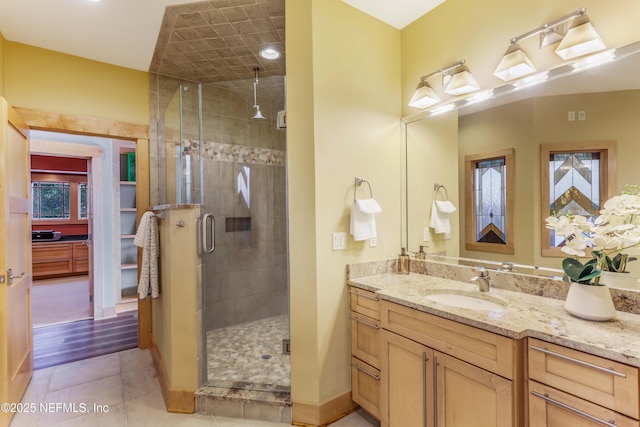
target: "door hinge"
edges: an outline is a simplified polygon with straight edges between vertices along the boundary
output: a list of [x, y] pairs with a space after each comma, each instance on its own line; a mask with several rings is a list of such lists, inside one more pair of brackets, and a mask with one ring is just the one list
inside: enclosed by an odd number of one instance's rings
[[6, 280], [5, 275], [0, 275], [0, 284], [5, 284]]
[[93, 295], [90, 295], [89, 298], [89, 302], [93, 302]]

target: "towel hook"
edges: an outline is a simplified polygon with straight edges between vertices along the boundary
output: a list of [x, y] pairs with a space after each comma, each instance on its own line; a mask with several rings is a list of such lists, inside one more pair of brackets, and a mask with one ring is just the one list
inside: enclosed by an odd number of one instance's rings
[[370, 193], [370, 197], [373, 198], [372, 189], [370, 183], [365, 179], [361, 177], [355, 177], [354, 192], [354, 201], [356, 200], [356, 196], [357, 188], [364, 183], [368, 185]]
[[438, 191], [441, 189], [443, 189], [445, 193], [445, 200], [449, 200], [448, 194], [447, 190], [445, 186], [437, 183], [435, 183], [434, 186], [434, 201], [437, 197]]

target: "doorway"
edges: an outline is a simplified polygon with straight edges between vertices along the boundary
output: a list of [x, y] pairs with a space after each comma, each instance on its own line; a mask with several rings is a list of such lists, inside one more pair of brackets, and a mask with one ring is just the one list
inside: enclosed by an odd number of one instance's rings
[[93, 227], [92, 217], [89, 213], [90, 190], [92, 186], [90, 163], [87, 158], [35, 154], [31, 153], [31, 159], [32, 243], [33, 285], [32, 290], [32, 321], [35, 328], [93, 318], [93, 282], [90, 268], [93, 264], [92, 249], [89, 238]]
[[[64, 176], [63, 184], [68, 186], [59, 192], [67, 196], [69, 207], [61, 209], [70, 220], [66, 224], [52, 223], [55, 227], [63, 229], [52, 242], [34, 242], [33, 269], [36, 273], [40, 270], [45, 281], [33, 287], [32, 316], [34, 320], [34, 365], [37, 369], [138, 346], [137, 327], [137, 306], [121, 308], [122, 297], [119, 291], [121, 287], [121, 245], [126, 236], [121, 235], [121, 226], [127, 225], [127, 235], [135, 231], [135, 207], [125, 209], [129, 222], [122, 221], [121, 202], [130, 193], [121, 190], [122, 177], [119, 170], [118, 159], [123, 146], [134, 147], [136, 143], [117, 139], [39, 131], [31, 131], [31, 152], [34, 166], [42, 159], [41, 167], [36, 169], [32, 185], [34, 221], [42, 213], [45, 200], [36, 191], [44, 178]], [[52, 250], [46, 250], [49, 271], [38, 268], [43, 264], [35, 252], [39, 245], [57, 247], [63, 254], [57, 254]], [[73, 311], [81, 318], [56, 318], [56, 299], [70, 307], [67, 314]], [[77, 170], [75, 175], [59, 165], [62, 161], [67, 164], [75, 162], [79, 165], [84, 162], [84, 171]], [[133, 271], [135, 277], [136, 261], [134, 256], [132, 265], [127, 265], [127, 272]], [[73, 230], [65, 241], [64, 225]], [[58, 231], [50, 229], [43, 231], [50, 233]], [[45, 239], [53, 237], [45, 233]], [[83, 184], [86, 191], [80, 191]], [[89, 316], [85, 315], [89, 306]], [[37, 310], [46, 312], [47, 316]]]

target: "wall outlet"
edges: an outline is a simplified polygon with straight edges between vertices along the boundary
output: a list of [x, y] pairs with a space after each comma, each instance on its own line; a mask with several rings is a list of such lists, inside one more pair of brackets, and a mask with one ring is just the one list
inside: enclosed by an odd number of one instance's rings
[[575, 121], [576, 117], [576, 115], [575, 111], [569, 111], [568, 114], [568, 121]]
[[334, 232], [332, 235], [332, 242], [333, 240], [332, 248], [334, 251], [339, 250], [345, 250], [346, 248], [346, 241], [347, 239], [346, 232]]
[[369, 247], [373, 247], [372, 248], [377, 246], [377, 237], [374, 237], [369, 239]]
[[444, 235], [444, 239], [446, 240], [450, 240], [452, 237], [451, 233], [445, 233]]
[[578, 111], [578, 119], [579, 121], [583, 121], [586, 120], [586, 112], [584, 111]]
[[424, 227], [423, 230], [423, 240], [424, 242], [428, 242], [430, 237], [429, 228], [430, 227]]

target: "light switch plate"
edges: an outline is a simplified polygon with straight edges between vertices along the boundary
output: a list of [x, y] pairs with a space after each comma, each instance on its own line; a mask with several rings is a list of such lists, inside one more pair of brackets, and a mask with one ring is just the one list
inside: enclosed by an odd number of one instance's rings
[[430, 235], [429, 231], [429, 227], [424, 227], [423, 230], [423, 241], [428, 243]]
[[369, 239], [369, 247], [376, 247], [377, 245], [377, 237], [374, 237]]
[[332, 247], [334, 251], [337, 250], [345, 250], [346, 248], [346, 241], [347, 239], [346, 232], [334, 232], [332, 236], [333, 238], [333, 243]]

